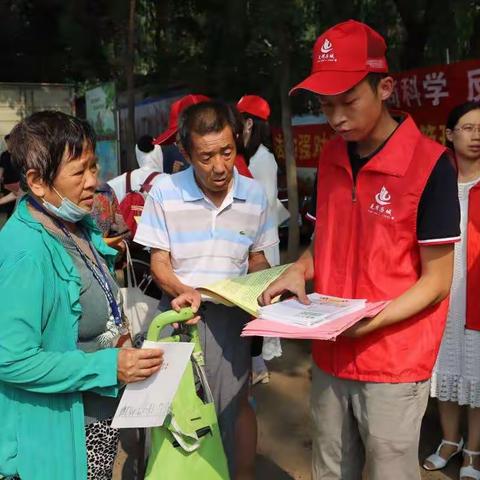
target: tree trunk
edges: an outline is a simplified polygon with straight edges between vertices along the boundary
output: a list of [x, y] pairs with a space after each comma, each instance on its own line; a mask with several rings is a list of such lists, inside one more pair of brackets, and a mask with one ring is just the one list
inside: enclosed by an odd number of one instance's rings
[[476, 12], [475, 17], [473, 31], [469, 44], [468, 58], [474, 59], [480, 57], [480, 12]]
[[290, 86], [290, 51], [289, 32], [284, 28], [280, 28], [279, 33], [280, 63], [280, 91], [282, 127], [284, 140], [285, 156], [285, 164], [287, 180], [288, 204], [290, 216], [289, 223], [288, 246], [288, 261], [293, 261], [298, 258], [299, 240], [299, 227], [298, 222], [299, 208], [297, 178], [297, 171], [291, 122], [291, 111], [290, 100], [288, 94]]
[[156, 61], [157, 71], [161, 72], [161, 62], [163, 43], [162, 36], [163, 30], [168, 23], [168, 17], [167, 6], [166, 2], [157, 1], [159, 2], [155, 2], [155, 41]]
[[135, 44], [135, 20], [136, 0], [129, 0], [129, 14], [127, 38], [126, 67], [127, 93], [128, 114], [126, 127], [127, 145], [127, 168], [130, 169], [136, 168], [135, 151], [135, 103], [134, 80], [134, 66]]
[[396, 7], [405, 29], [406, 33], [406, 37], [401, 58], [401, 68], [404, 69], [416, 68], [424, 64], [425, 48], [429, 34], [429, 28], [432, 22], [433, 9], [436, 4], [434, 0], [426, 0], [423, 2], [418, 2], [413, 8], [411, 0], [394, 0]]

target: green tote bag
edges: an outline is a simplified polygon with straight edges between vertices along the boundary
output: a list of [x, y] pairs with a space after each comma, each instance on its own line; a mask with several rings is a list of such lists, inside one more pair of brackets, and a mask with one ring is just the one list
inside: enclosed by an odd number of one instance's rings
[[228, 466], [223, 446], [212, 396], [204, 370], [204, 360], [196, 326], [184, 326], [187, 334], [175, 335], [170, 337], [158, 339], [159, 332], [168, 324], [185, 321], [195, 316], [189, 307], [177, 312], [171, 311], [160, 314], [153, 320], [148, 331], [147, 339], [154, 341], [189, 341], [194, 343], [194, 349], [191, 360], [187, 366], [163, 426], [151, 428], [151, 443], [145, 480], [188, 480], [192, 478], [199, 480], [229, 480]]

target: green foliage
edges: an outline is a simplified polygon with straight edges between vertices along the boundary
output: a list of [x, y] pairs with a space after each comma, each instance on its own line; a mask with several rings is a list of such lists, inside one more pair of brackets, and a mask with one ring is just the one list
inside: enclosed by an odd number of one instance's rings
[[107, 110], [110, 109], [116, 105], [114, 105], [116, 96], [116, 91], [114, 82], [109, 82], [111, 83], [104, 84], [103, 87], [105, 94], [105, 106]]
[[[279, 46], [279, 33], [288, 35], [292, 85], [306, 76], [310, 69], [312, 47], [317, 36], [332, 24], [352, 18], [367, 22], [386, 37], [389, 47], [389, 63], [392, 70], [445, 62], [447, 48], [452, 62], [480, 54], [480, 14], [478, 0], [354, 0], [347, 2], [328, 0], [161, 0], [137, 0], [136, 21], [135, 63], [136, 85], [144, 83], [154, 84], [159, 93], [172, 86], [185, 87], [195, 91], [234, 100], [246, 93], [259, 93], [278, 106], [279, 66], [283, 52]], [[1, 81], [50, 82], [74, 82], [81, 89], [109, 80], [115, 80], [120, 90], [125, 88], [125, 64], [128, 11], [128, 0], [7, 0], [0, 3], [0, 39], [3, 49]], [[312, 98], [300, 95], [293, 99], [293, 110], [317, 109]]]

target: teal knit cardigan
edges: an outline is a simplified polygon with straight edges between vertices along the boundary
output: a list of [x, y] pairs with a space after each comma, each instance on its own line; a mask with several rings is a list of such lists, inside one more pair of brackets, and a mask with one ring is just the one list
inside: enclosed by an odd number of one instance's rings
[[[55, 237], [48, 232], [29, 212], [25, 197], [20, 202], [14, 214], [0, 232], [0, 412], [2, 419], [0, 430], [0, 476], [19, 475], [22, 480], [86, 480], [87, 471], [83, 409], [81, 392], [89, 390], [105, 396], [117, 396], [117, 349], [107, 349], [92, 353], [85, 353], [77, 349], [78, 325], [81, 314], [79, 299], [81, 285], [79, 275], [70, 256]], [[116, 251], [105, 245], [91, 218], [87, 217], [82, 223], [89, 233], [92, 243], [112, 268]]]

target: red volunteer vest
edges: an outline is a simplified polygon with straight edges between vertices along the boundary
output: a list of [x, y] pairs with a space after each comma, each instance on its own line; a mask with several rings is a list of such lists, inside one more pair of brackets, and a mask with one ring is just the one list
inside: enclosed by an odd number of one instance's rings
[[[372, 301], [393, 299], [411, 287], [420, 278], [421, 266], [416, 231], [418, 205], [431, 172], [445, 148], [422, 135], [408, 115], [386, 144], [359, 172], [354, 186], [346, 142], [339, 137], [326, 144], [319, 160], [315, 240], [315, 292], [350, 298], [365, 298]], [[438, 353], [446, 319], [448, 299], [411, 318], [357, 339], [339, 337], [336, 342], [318, 341], [313, 342], [313, 358], [320, 369], [337, 377], [363, 381], [396, 383], [421, 381], [429, 378]]]
[[471, 188], [469, 195], [468, 222], [466, 238], [464, 234], [462, 241], [467, 241], [467, 284], [466, 307], [466, 328], [474, 330], [480, 330], [480, 294], [479, 290], [480, 286], [480, 183]]

